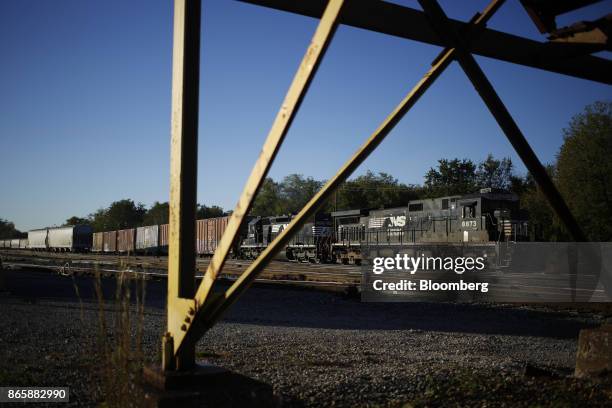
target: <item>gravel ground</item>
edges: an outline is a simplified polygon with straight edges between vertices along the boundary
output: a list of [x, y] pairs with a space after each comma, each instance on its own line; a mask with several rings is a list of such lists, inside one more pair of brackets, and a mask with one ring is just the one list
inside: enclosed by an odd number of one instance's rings
[[[282, 405], [299, 406], [610, 406], [612, 402], [612, 384], [602, 381], [572, 379], [578, 333], [581, 328], [597, 325], [607, 318], [605, 314], [501, 306], [409, 303], [397, 304], [364, 303], [329, 293], [282, 288], [254, 287], [232, 310], [224, 321], [212, 329], [198, 345], [197, 357], [270, 384]], [[96, 405], [108, 401], [108, 376], [100, 349], [98, 302], [90, 298], [91, 279], [78, 279], [83, 305], [69, 296], [72, 279], [31, 272], [19, 276], [24, 285], [34, 278], [49, 290], [45, 298], [41, 291], [25, 292], [18, 282], [12, 287], [9, 275], [9, 294], [0, 295], [0, 323], [4, 329], [0, 333], [0, 385], [70, 386], [72, 406]], [[165, 325], [161, 283], [150, 282], [148, 286], [142, 338], [145, 361], [157, 361], [160, 337]], [[129, 390], [132, 399], [138, 399], [138, 388]], [[49, 293], [66, 295], [49, 299]]]

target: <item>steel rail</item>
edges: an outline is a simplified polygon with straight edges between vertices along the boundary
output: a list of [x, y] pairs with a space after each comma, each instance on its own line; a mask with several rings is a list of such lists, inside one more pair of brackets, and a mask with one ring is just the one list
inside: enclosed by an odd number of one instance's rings
[[[400, 103], [357, 151], [341, 168], [314, 196], [294, 218], [291, 222], [244, 272], [226, 291], [204, 305], [197, 311], [184, 339], [189, 339], [190, 344], [194, 343], [211, 327], [219, 320], [227, 308], [233, 304], [239, 297], [247, 289], [257, 276], [291, 238], [294, 233], [308, 220], [334, 191], [338, 185], [348, 178], [352, 173], [386, 137], [408, 111], [451, 63], [455, 55], [455, 48], [447, 48], [434, 61], [432, 66]], [[471, 21], [471, 26], [473, 30], [483, 27], [504, 2], [504, 0], [493, 0], [481, 14], [477, 14]], [[174, 344], [179, 350], [183, 342], [179, 341]]]

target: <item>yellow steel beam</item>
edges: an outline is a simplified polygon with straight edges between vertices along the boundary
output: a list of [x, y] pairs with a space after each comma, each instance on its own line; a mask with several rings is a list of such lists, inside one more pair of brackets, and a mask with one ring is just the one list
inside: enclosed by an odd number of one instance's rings
[[170, 196], [167, 315], [167, 334], [164, 338], [162, 367], [166, 370], [191, 368], [195, 363], [195, 350], [193, 346], [183, 348], [180, 354], [170, 353], [172, 338], [183, 332], [181, 328], [184, 323], [184, 307], [192, 304], [195, 288], [195, 229], [196, 209], [197, 167], [198, 115], [200, 28], [201, 0], [175, 0], [174, 8], [173, 59], [172, 94]]
[[[252, 170], [244, 189], [227, 225], [226, 229], [212, 258], [203, 280], [198, 288], [193, 304], [183, 304], [183, 323], [186, 328], [178, 333], [173, 332], [175, 353], [177, 353], [189, 328], [189, 324], [194, 318], [193, 314], [200, 315], [200, 306], [205, 303], [216, 279], [224, 264], [246, 216], [252, 205], [256, 194], [264, 180], [304, 97], [339, 23], [339, 17], [345, 0], [330, 0], [292, 82], [265, 142], [258, 159]], [[187, 314], [187, 309], [191, 309], [192, 316]]]
[[[443, 50], [439, 57], [435, 59], [432, 67], [359, 149], [304, 207], [291, 222], [230, 287], [227, 291], [212, 301], [206, 303], [199, 313], [188, 335], [190, 339], [189, 343], [194, 342], [219, 320], [225, 310], [235, 302], [239, 297], [246, 290], [256, 277], [289, 240], [294, 233], [308, 220], [334, 191], [368, 156], [384, 139], [400, 120], [453, 60], [456, 52], [454, 48]], [[499, 7], [503, 4], [504, 0], [493, 0], [483, 13], [476, 15], [471, 24], [472, 29], [482, 28]]]

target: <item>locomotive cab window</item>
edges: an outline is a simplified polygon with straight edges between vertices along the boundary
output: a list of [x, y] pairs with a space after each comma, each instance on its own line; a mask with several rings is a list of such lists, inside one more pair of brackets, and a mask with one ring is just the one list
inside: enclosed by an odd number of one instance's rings
[[421, 203], [417, 203], [419, 204], [409, 204], [409, 212], [415, 212], [422, 211], [423, 209], [423, 204]]
[[472, 204], [464, 204], [462, 207], [462, 218], [475, 218], [475, 210], [476, 204], [474, 203]]

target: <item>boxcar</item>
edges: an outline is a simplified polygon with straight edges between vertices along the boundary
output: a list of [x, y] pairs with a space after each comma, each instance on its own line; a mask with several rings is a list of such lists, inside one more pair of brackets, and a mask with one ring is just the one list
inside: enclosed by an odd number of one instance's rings
[[169, 224], [164, 224], [159, 226], [159, 246], [160, 252], [166, 254], [168, 253], [169, 243]]
[[92, 240], [92, 252], [103, 252], [104, 250], [104, 232], [96, 232], [98, 233], [93, 233]]
[[30, 249], [48, 249], [48, 229], [44, 228], [43, 229], [39, 229], [28, 231], [28, 244]]
[[135, 253], [136, 235], [136, 229], [132, 228], [130, 229], [125, 229], [117, 231], [117, 251], [121, 253]]
[[18, 249], [19, 247], [19, 239], [12, 239], [10, 242], [10, 248], [13, 248]]
[[136, 250], [139, 252], [157, 252], [159, 248], [159, 226], [157, 225], [150, 226], [138, 227], [136, 233]]
[[92, 238], [93, 232], [91, 226], [85, 225], [78, 225], [74, 226], [69, 226], [53, 228], [48, 228], [48, 248], [53, 250], [68, 251], [83, 251], [90, 250], [92, 245]]
[[229, 220], [229, 216], [220, 217], [197, 220], [196, 227], [197, 231], [196, 236], [196, 250], [199, 255], [212, 255], [216, 249], [227, 226]]
[[22, 249], [27, 249], [28, 247], [28, 240], [27, 238], [23, 238], [19, 240], [19, 248]]
[[117, 251], [117, 231], [107, 231], [109, 232], [104, 232], [104, 244], [103, 242], [104, 252], [106, 252], [113, 253]]

